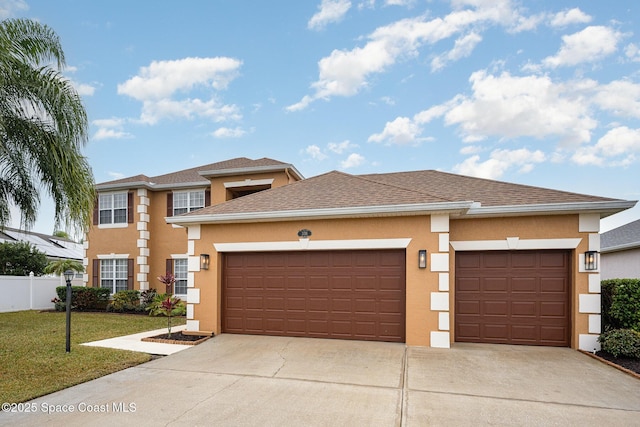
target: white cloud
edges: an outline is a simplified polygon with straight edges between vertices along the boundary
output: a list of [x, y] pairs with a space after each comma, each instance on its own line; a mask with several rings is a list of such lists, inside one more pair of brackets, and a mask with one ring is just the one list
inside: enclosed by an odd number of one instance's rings
[[369, 142], [386, 142], [387, 144], [406, 145], [411, 145], [416, 144], [419, 140], [419, 136], [423, 129], [414, 121], [410, 118], [406, 117], [398, 117], [391, 122], [387, 122], [382, 132], [377, 134], [372, 134], [368, 139]]
[[385, 6], [412, 6], [415, 2], [415, 0], [385, 0], [384, 3]]
[[634, 62], [640, 62], [640, 49], [633, 43], [631, 43], [625, 47], [624, 52], [625, 52], [625, 56], [630, 60]]
[[341, 166], [343, 169], [347, 169], [357, 167], [365, 163], [365, 159], [362, 155], [355, 153], [353, 153], [349, 155], [347, 159], [341, 162]]
[[226, 88], [231, 81], [236, 78], [242, 62], [234, 58], [222, 57], [205, 58], [191, 57], [178, 60], [162, 61], [153, 61], [149, 66], [140, 68], [138, 75], [117, 86], [118, 94], [124, 94], [141, 101], [167, 98], [179, 91], [188, 91], [198, 86], [208, 86], [218, 90]]
[[574, 24], [587, 23], [592, 21], [592, 17], [587, 14], [583, 12], [578, 8], [564, 10], [553, 15], [550, 20], [549, 25], [552, 27], [562, 27]]
[[474, 155], [466, 159], [461, 163], [454, 166], [453, 171], [465, 175], [493, 179], [499, 178], [508, 170], [514, 167], [518, 167], [520, 173], [526, 173], [531, 171], [536, 164], [545, 161], [546, 157], [541, 150], [532, 151], [523, 148], [515, 150], [494, 150], [486, 161], [480, 163], [480, 155]]
[[616, 115], [629, 117], [640, 118], [640, 84], [625, 80], [618, 80], [598, 87], [593, 101], [601, 108], [611, 112]]
[[353, 149], [358, 147], [358, 145], [357, 144], [353, 144], [348, 140], [346, 140], [340, 143], [328, 143], [327, 148], [328, 146], [329, 152], [330, 151], [337, 154], [342, 154], [343, 152], [353, 150]]
[[134, 136], [122, 129], [125, 123], [125, 119], [113, 117], [115, 118], [103, 119], [95, 119], [91, 124], [99, 128], [94, 134], [92, 138], [95, 140], [114, 139], [124, 139], [133, 137]]
[[330, 23], [335, 23], [341, 21], [351, 7], [351, 1], [347, 0], [322, 0], [321, 4], [318, 7], [319, 11], [311, 17], [307, 25], [309, 29], [316, 30], [320, 30]]
[[[488, 2], [476, 0], [453, 1], [454, 10], [442, 18], [438, 17], [430, 20], [423, 16], [405, 19], [375, 29], [367, 38], [366, 45], [348, 50], [333, 50], [330, 55], [323, 58], [318, 62], [319, 75], [318, 80], [310, 84], [314, 94], [304, 96], [300, 101], [287, 107], [287, 111], [298, 111], [307, 107], [313, 102], [319, 99], [327, 100], [335, 96], [353, 96], [369, 84], [369, 79], [372, 75], [384, 72], [399, 60], [418, 56], [419, 50], [424, 44], [433, 44], [461, 33], [468, 32], [469, 28], [482, 25], [488, 26], [493, 25], [513, 26], [521, 17], [520, 13], [512, 8], [510, 0], [493, 0]], [[479, 34], [460, 39], [461, 44], [454, 55], [462, 55], [471, 48]]]
[[319, 160], [323, 160], [327, 158], [328, 156], [322, 152], [322, 150], [316, 145], [309, 145], [305, 150], [306, 154], [307, 154], [314, 159]]
[[95, 92], [95, 87], [92, 86], [88, 84], [79, 83], [72, 81], [72, 83], [78, 94], [82, 96], [92, 96]]
[[640, 129], [631, 129], [625, 126], [621, 126], [610, 130], [592, 146], [582, 147], [575, 152], [571, 159], [576, 163], [582, 165], [597, 165], [602, 166], [607, 164], [611, 166], [626, 166], [636, 161], [638, 155], [640, 155]]
[[131, 138], [132, 136], [131, 134], [126, 132], [122, 130], [111, 129], [105, 128], [99, 128], [93, 136], [93, 140], [114, 139], [122, 139]]
[[215, 57], [213, 58], [187, 58], [170, 61], [153, 61], [149, 66], [141, 68], [138, 75], [118, 85], [118, 93], [126, 95], [142, 102], [142, 109], [139, 122], [147, 124], [154, 124], [163, 119], [192, 119], [196, 117], [210, 119], [216, 122], [241, 119], [241, 115], [237, 106], [223, 104], [216, 97], [209, 94], [205, 95], [208, 99], [193, 98], [185, 96], [189, 92], [202, 89], [206, 91], [225, 89], [231, 81], [237, 77], [242, 62], [236, 59], [225, 57]]
[[459, 38], [455, 42], [454, 48], [448, 52], [434, 58], [431, 63], [431, 67], [432, 71], [437, 71], [445, 67], [447, 63], [458, 60], [462, 58], [467, 57], [472, 53], [474, 48], [482, 41], [482, 37], [478, 34], [472, 31], [471, 33]]
[[141, 123], [152, 125], [165, 118], [169, 119], [174, 118], [191, 120], [197, 117], [210, 119], [215, 122], [220, 122], [232, 120], [240, 120], [242, 116], [237, 106], [220, 104], [216, 99], [205, 101], [196, 98], [177, 101], [169, 99], [164, 99], [144, 102], [140, 118]]
[[16, 16], [20, 12], [28, 10], [29, 8], [28, 4], [22, 0], [2, 0], [0, 3], [0, 19], [2, 20]]
[[572, 66], [586, 62], [596, 62], [610, 55], [616, 51], [618, 42], [622, 39], [622, 34], [608, 27], [600, 26], [590, 26], [579, 32], [569, 35], [562, 36], [563, 43], [556, 55], [547, 57], [543, 61], [543, 65], [550, 68], [566, 66]]
[[239, 127], [233, 128], [221, 127], [216, 130], [211, 134], [216, 138], [239, 138], [245, 135], [246, 131]]
[[563, 142], [571, 144], [586, 142], [590, 140], [592, 130], [596, 127], [597, 123], [590, 115], [588, 102], [578, 96], [574, 96], [575, 86], [554, 83], [548, 76], [537, 76], [515, 77], [505, 72], [498, 76], [491, 75], [484, 71], [477, 71], [470, 76], [473, 92], [472, 97], [458, 96], [451, 101], [452, 108], [445, 114], [445, 125], [458, 125], [466, 142], [478, 141], [491, 136], [514, 138], [525, 136], [540, 138], [551, 136], [559, 137]]

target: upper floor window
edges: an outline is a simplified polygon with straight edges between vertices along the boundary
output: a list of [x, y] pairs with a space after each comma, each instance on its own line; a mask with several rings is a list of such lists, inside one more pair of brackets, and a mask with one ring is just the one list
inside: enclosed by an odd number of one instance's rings
[[178, 215], [196, 210], [205, 207], [205, 190], [198, 190], [196, 191], [173, 192], [173, 215]]
[[121, 224], [125, 224], [133, 222], [131, 207], [133, 200], [133, 193], [123, 192], [121, 193], [103, 193], [98, 195], [98, 202], [93, 214], [93, 223], [98, 225]]

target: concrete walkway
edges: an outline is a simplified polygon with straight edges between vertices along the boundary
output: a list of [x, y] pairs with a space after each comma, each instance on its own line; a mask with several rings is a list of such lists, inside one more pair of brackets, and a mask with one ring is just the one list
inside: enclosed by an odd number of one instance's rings
[[53, 425], [76, 426], [150, 425], [179, 426], [459, 426], [500, 425], [529, 426], [587, 426], [592, 425], [631, 426], [640, 424], [640, 381], [571, 349], [490, 345], [455, 344], [452, 349], [407, 348], [402, 344], [276, 337], [221, 335], [184, 351], [31, 401], [31, 413], [1, 413], [0, 423], [25, 426]]
[[[155, 330], [124, 336], [80, 344], [87, 346], [104, 347], [124, 350], [128, 350], [157, 355], [168, 355], [191, 348], [192, 345], [171, 344], [148, 342], [141, 341], [142, 338], [155, 336], [167, 333], [167, 328]], [[178, 332], [186, 329], [186, 325], [181, 325], [171, 327], [172, 332]]]

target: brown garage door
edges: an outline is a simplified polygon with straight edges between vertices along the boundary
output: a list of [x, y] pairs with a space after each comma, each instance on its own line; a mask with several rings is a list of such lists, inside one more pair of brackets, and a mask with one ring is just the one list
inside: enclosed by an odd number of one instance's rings
[[455, 307], [455, 341], [462, 342], [497, 343], [554, 346], [570, 346], [570, 253], [566, 251], [493, 251], [489, 252], [456, 252]]
[[380, 251], [348, 251], [241, 253], [228, 253], [224, 257], [222, 309], [222, 327], [224, 332], [230, 333], [329, 338], [405, 342], [405, 250], [384, 250]]

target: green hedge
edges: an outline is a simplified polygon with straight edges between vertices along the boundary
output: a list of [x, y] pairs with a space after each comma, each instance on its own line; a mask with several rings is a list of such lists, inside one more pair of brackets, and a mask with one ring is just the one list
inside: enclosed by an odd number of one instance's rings
[[[110, 290], [106, 288], [98, 288], [88, 287], [72, 286], [71, 305], [72, 309], [81, 311], [86, 310], [105, 309], [109, 301], [110, 294]], [[56, 287], [56, 292], [61, 303], [66, 304], [66, 298], [67, 286]], [[56, 308], [62, 304], [56, 303]]]
[[601, 282], [601, 308], [603, 331], [608, 331], [618, 329], [632, 329], [640, 332], [640, 279], [609, 279]]
[[602, 345], [602, 349], [616, 357], [620, 357], [620, 356], [640, 359], [640, 332], [628, 329], [616, 329], [604, 333], [600, 335], [599, 340]]

